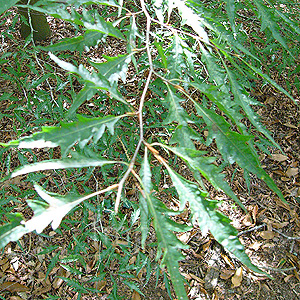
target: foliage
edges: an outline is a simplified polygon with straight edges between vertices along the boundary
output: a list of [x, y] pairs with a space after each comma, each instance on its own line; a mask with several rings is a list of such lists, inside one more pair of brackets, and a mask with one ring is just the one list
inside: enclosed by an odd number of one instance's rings
[[[138, 223], [142, 238], [142, 248], [146, 245], [152, 219], [157, 241], [157, 259], [162, 267], [166, 265], [178, 299], [188, 299], [179, 269], [179, 262], [183, 257], [181, 250], [188, 247], [177, 239], [176, 232], [190, 230], [187, 226], [175, 222], [173, 217], [189, 204], [192, 225], [199, 226], [203, 233], [210, 231], [216, 240], [251, 270], [262, 273], [248, 258], [229, 219], [217, 210], [218, 202], [210, 199], [202, 179], [208, 180], [215, 189], [221, 190], [245, 210], [244, 205], [232, 191], [223, 174], [225, 166], [235, 164], [262, 180], [285, 202], [283, 195], [260, 164], [257, 148], [267, 140], [275, 147], [280, 148], [254, 110], [260, 103], [249, 94], [257, 81], [271, 84], [292, 99], [291, 92], [278, 85], [268, 74], [269, 70], [276, 67], [280, 72], [286, 68], [282, 61], [291, 66], [297, 57], [300, 39], [299, 21], [294, 15], [299, 12], [293, 6], [293, 1], [232, 0], [214, 1], [139, 1], [89, 1], [79, 0], [63, 1], [41, 0], [33, 6], [25, 6], [71, 23], [78, 32], [76, 36], [60, 40], [56, 44], [40, 47], [33, 45], [33, 53], [44, 56], [43, 74], [35, 81], [26, 86], [17, 78], [27, 75], [18, 73], [11, 64], [20, 65], [18, 58], [10, 53], [2, 55], [0, 64], [11, 63], [9, 71], [19, 87], [33, 93], [27, 104], [28, 115], [35, 109], [34, 133], [0, 145], [18, 148], [21, 166], [11, 172], [9, 160], [7, 164], [9, 173], [2, 181], [29, 173], [27, 180], [34, 183], [35, 193], [26, 200], [35, 215], [29, 220], [5, 207], [7, 201], [2, 200], [2, 212], [7, 214], [7, 222], [0, 229], [0, 248], [32, 231], [40, 233], [50, 224], [57, 231], [63, 217], [80, 204], [86, 209], [93, 209], [100, 217], [108, 211], [112, 220], [123, 220], [120, 211], [129, 203], [132, 210], [131, 225]], [[102, 189], [93, 192], [87, 187], [85, 196], [76, 191], [78, 176], [63, 195], [54, 192], [49, 181], [44, 180], [44, 170], [65, 170], [70, 177], [78, 167], [86, 183], [98, 169], [102, 172]], [[103, 61], [99, 62], [85, 56], [90, 47], [104, 46], [107, 41], [121, 41], [126, 47], [128, 53], [112, 57], [103, 55]], [[102, 233], [94, 239], [101, 239], [107, 250], [101, 254], [106, 268], [110, 259], [119, 259], [124, 268], [129, 268], [130, 249], [123, 248], [125, 256], [116, 256], [112, 242]], [[175, 188], [180, 205], [179, 211], [170, 210], [169, 203], [163, 201], [160, 177], [162, 173]], [[33, 156], [37, 148], [43, 148], [51, 154], [51, 148], [60, 147], [61, 158], [53, 158], [29, 163], [23, 149], [28, 149]], [[57, 99], [35, 88], [51, 79], [56, 81]], [[132, 178], [140, 193], [138, 204], [127, 195], [125, 186]], [[127, 101], [126, 84], [130, 79], [137, 83], [135, 97], [137, 104]], [[189, 168], [195, 179], [184, 178], [175, 167], [178, 159]], [[215, 141], [220, 154], [211, 158], [207, 152], [197, 150], [202, 143], [209, 147]], [[96, 197], [102, 193], [109, 199], [96, 208], [86, 200]], [[94, 291], [67, 278], [61, 278], [81, 293]], [[68, 72], [67, 80], [60, 79], [53, 63]], [[83, 114], [79, 113], [87, 101], [98, 108]], [[259, 33], [244, 25], [248, 22], [262, 25]], [[72, 86], [74, 79], [81, 81], [82, 89], [76, 93]], [[138, 286], [128, 278], [126, 285], [139, 292]], [[6, 1], [1, 14], [18, 1]], [[84, 61], [78, 61], [69, 52], [78, 51]], [[26, 123], [18, 107], [16, 113], [22, 126]], [[83, 250], [86, 246], [84, 234], [77, 241]], [[49, 273], [58, 260], [58, 253], [49, 264]], [[139, 262], [144, 266], [150, 262], [140, 253]], [[62, 265], [72, 273], [77, 274], [78, 270], [65, 264], [67, 260]], [[105, 268], [100, 267], [98, 281], [105, 277]], [[26, 55], [28, 49], [20, 49], [20, 55]], [[59, 93], [67, 86], [71, 86], [67, 93]], [[246, 125], [245, 119], [252, 123], [252, 128]], [[85, 262], [74, 253], [73, 258]], [[24, 133], [33, 129], [22, 127]], [[117, 297], [115, 287], [111, 298]], [[300, 72], [298, 67], [288, 72]], [[44, 123], [56, 125], [39, 127]], [[111, 15], [108, 22], [107, 11]], [[113, 211], [111, 201], [115, 202]]]

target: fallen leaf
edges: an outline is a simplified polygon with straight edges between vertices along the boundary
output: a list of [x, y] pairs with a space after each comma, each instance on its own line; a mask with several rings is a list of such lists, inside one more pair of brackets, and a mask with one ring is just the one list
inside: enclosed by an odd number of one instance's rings
[[8, 281], [0, 284], [0, 290], [2, 291], [6, 290], [13, 293], [16, 292], [26, 292], [31, 290], [26, 286], [17, 282], [14, 282]]
[[250, 247], [248, 248], [252, 249], [256, 251], [260, 248], [263, 243], [262, 242], [258, 242], [256, 241], [248, 246]]
[[202, 279], [193, 274], [189, 274], [191, 278], [202, 284], [204, 284], [205, 281]]
[[133, 291], [132, 298], [130, 299], [135, 300], [141, 300], [141, 298], [139, 294], [140, 293], [138, 293], [135, 291]]
[[288, 168], [287, 172], [286, 170], [286, 175], [289, 177], [296, 176], [298, 174], [299, 170], [298, 168]]
[[287, 222], [282, 222], [280, 223], [274, 222], [271, 223], [272, 227], [273, 227], [277, 229], [280, 229], [288, 225], [289, 224], [291, 223]]
[[295, 276], [293, 275], [295, 274], [289, 274], [291, 275], [287, 275], [284, 279], [285, 282], [288, 282], [289, 279]]
[[271, 158], [274, 160], [280, 162], [285, 161], [289, 158], [285, 155], [281, 154], [272, 154]]
[[270, 239], [274, 238], [277, 234], [275, 232], [267, 230], [267, 231], [260, 232], [259, 235], [260, 236], [264, 239]]
[[96, 281], [94, 284], [94, 288], [98, 290], [98, 291], [102, 291], [106, 285], [107, 284], [106, 280], [102, 280], [100, 281]]
[[241, 283], [243, 278], [242, 271], [242, 267], [241, 267], [237, 269], [234, 275], [231, 279], [232, 282], [234, 287], [236, 287], [240, 286]]
[[225, 280], [230, 278], [231, 277], [235, 274], [235, 270], [231, 269], [224, 269], [221, 271], [220, 278]]
[[287, 123], [282, 124], [285, 125], [287, 127], [295, 129], [298, 129], [298, 127], [294, 125]]

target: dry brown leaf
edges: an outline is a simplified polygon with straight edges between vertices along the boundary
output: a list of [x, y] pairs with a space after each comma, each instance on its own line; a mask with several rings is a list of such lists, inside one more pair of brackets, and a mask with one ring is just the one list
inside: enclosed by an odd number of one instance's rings
[[295, 274], [289, 274], [291, 275], [287, 275], [284, 279], [285, 282], [288, 282], [289, 279], [295, 276], [293, 275]]
[[248, 247], [251, 249], [255, 250], [256, 251], [260, 248], [263, 243], [261, 242], [259, 242], [255, 241], [255, 242], [249, 245]]
[[259, 235], [260, 236], [264, 239], [268, 239], [266, 240], [271, 239], [273, 238], [278, 234], [272, 231], [267, 230], [267, 231], [260, 232]]
[[139, 294], [140, 293], [138, 293], [135, 291], [133, 291], [132, 298], [130, 299], [135, 300], [141, 300], [141, 298]]
[[271, 158], [276, 161], [281, 162], [285, 161], [289, 158], [285, 155], [281, 154], [272, 154]]
[[204, 284], [204, 280], [191, 273], [192, 274], [189, 274], [191, 278], [195, 280], [201, 284]]
[[96, 281], [94, 284], [94, 288], [100, 291], [102, 291], [107, 284], [106, 280], [102, 280], [100, 281]]
[[274, 222], [271, 223], [272, 227], [273, 227], [277, 229], [280, 229], [288, 225], [289, 224], [291, 223], [287, 222], [282, 222], [280, 223]]
[[298, 129], [298, 127], [294, 125], [287, 123], [282, 124], [285, 125], [287, 127], [295, 129]]
[[290, 168], [290, 166], [286, 172], [286, 175], [289, 177], [296, 176], [299, 172], [299, 168]]
[[233, 286], [236, 287], [240, 286], [241, 283], [243, 278], [242, 271], [242, 267], [241, 267], [237, 269], [234, 275], [231, 279]]
[[134, 264], [135, 260], [136, 262], [137, 257], [136, 256], [132, 256], [128, 262], [130, 266], [131, 265]]
[[29, 290], [31, 289], [26, 286], [17, 282], [14, 282], [8, 281], [0, 284], [0, 290], [4, 291], [5, 290], [13, 293], [14, 292], [24, 292], [31, 291]]
[[252, 218], [250, 213], [248, 213], [243, 219], [242, 223], [244, 224], [242, 225], [248, 226], [252, 226], [253, 224]]
[[233, 269], [224, 269], [221, 271], [220, 278], [226, 280], [233, 276], [235, 274], [235, 270]]

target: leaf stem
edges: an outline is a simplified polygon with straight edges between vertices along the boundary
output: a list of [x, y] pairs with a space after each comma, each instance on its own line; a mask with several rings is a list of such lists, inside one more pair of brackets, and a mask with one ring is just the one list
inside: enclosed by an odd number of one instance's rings
[[146, 41], [145, 41], [150, 70], [140, 99], [139, 109], [137, 113], [139, 120], [140, 137], [134, 153], [131, 160], [128, 168], [118, 185], [118, 189], [115, 204], [115, 212], [117, 214], [120, 203], [122, 190], [125, 182], [130, 174], [133, 170], [136, 158], [143, 142], [144, 142], [144, 138], [143, 117], [143, 108], [145, 100], [146, 94], [148, 90], [150, 82], [153, 72], [153, 66], [150, 48], [150, 32], [151, 18], [147, 11], [144, 0], [141, 0], [142, 9], [145, 14], [147, 19], [146, 32]]

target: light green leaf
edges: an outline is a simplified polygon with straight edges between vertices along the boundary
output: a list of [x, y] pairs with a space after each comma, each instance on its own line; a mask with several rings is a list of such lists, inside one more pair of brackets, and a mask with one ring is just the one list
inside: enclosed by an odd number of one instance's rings
[[268, 8], [269, 7], [265, 6], [261, 0], [253, 0], [258, 9], [258, 13], [261, 19], [261, 28], [262, 32], [266, 28], [268, 28], [271, 32], [274, 38], [288, 51], [289, 51], [289, 49], [284, 38], [283, 37], [280, 32], [280, 28], [275, 20], [273, 20], [274, 16], [273, 14], [273, 10]]
[[22, 166], [13, 171], [12, 173], [1, 180], [2, 181], [18, 176], [30, 173], [35, 172], [46, 170], [50, 170], [70, 168], [77, 168], [90, 167], [103, 166], [107, 164], [111, 164], [118, 163], [117, 161], [107, 160], [100, 157], [88, 157], [83, 155], [76, 152], [72, 152], [72, 158], [58, 159], [52, 159], [34, 163]]
[[121, 78], [124, 83], [126, 82], [126, 78], [128, 69], [128, 65], [131, 61], [131, 54], [129, 55], [120, 55], [116, 57], [111, 57], [104, 55], [103, 56], [107, 61], [108, 62], [100, 63], [96, 63], [90, 60], [90, 64], [96, 68], [101, 74], [106, 77], [111, 84], [117, 83], [116, 82]]
[[[141, 242], [143, 248], [145, 248], [145, 242], [149, 232], [150, 220], [150, 218], [148, 204], [145, 197], [141, 194], [139, 198], [140, 215], [140, 219], [141, 225], [140, 225], [142, 237]], [[151, 176], [151, 171], [149, 163], [147, 156], [147, 150], [145, 150], [145, 153], [142, 165], [141, 164], [140, 175], [143, 185], [143, 187], [149, 195], [152, 189]]]
[[6, 217], [9, 219], [10, 223], [5, 224], [1, 226], [0, 227], [0, 249], [6, 246], [9, 242], [13, 241], [17, 241], [19, 239], [25, 234], [29, 232], [29, 231], [21, 222], [25, 221], [20, 213], [15, 213], [17, 214], [6, 214]]
[[4, 0], [6, 1], [1, 1], [0, 10], [0, 15], [10, 8], [16, 4], [19, 0]]
[[152, 217], [153, 219], [153, 224], [158, 242], [157, 260], [161, 258], [161, 264], [167, 266], [177, 297], [183, 300], [188, 300], [184, 286], [182, 275], [180, 274], [178, 261], [184, 258], [179, 250], [189, 248], [180, 241], [179, 241], [173, 232], [185, 232], [188, 228], [187, 226], [179, 224], [171, 220], [168, 216], [176, 214], [174, 211], [167, 209], [163, 203], [148, 193], [150, 192], [151, 186], [151, 171], [147, 157], [147, 151], [145, 155], [142, 168], [142, 180], [145, 185], [144, 190], [144, 195], [142, 195], [147, 203], [147, 209]]
[[174, 6], [177, 7], [182, 18], [182, 24], [186, 24], [192, 27], [195, 32], [199, 36], [200, 40], [207, 44], [210, 44], [208, 36], [205, 30], [201, 21], [202, 18], [197, 14], [189, 7], [185, 4], [185, 1], [179, 0], [174, 0], [173, 3]]
[[81, 65], [80, 64], [78, 68], [70, 63], [61, 60], [53, 54], [49, 52], [49, 54], [50, 58], [56, 62], [59, 66], [68, 71], [77, 74], [83, 78], [86, 82], [93, 83], [95, 89], [103, 89], [109, 91], [112, 97], [118, 100], [127, 105], [129, 105], [123, 98], [123, 97], [119, 92], [116, 87], [116, 85], [111, 85], [109, 81], [102, 74], [98, 73], [91, 73]]
[[234, 227], [230, 225], [230, 219], [216, 210], [218, 202], [206, 199], [207, 193], [200, 190], [196, 184], [187, 180], [175, 172], [167, 165], [165, 165], [171, 177], [173, 183], [178, 193], [181, 203], [188, 203], [192, 213], [193, 223], [198, 225], [203, 233], [206, 234], [209, 230], [216, 240], [225, 248], [237, 257], [242, 263], [255, 272], [267, 275], [266, 273], [262, 271], [254, 265], [252, 263], [244, 251], [244, 247], [240, 242], [237, 236], [237, 231]]
[[169, 124], [173, 122], [177, 122], [178, 124], [186, 126], [188, 124], [186, 123], [191, 123], [193, 122], [190, 117], [187, 113], [185, 109], [180, 105], [180, 101], [181, 102], [187, 101], [186, 100], [177, 96], [176, 92], [168, 85], [167, 84], [168, 89], [168, 93], [165, 99], [169, 106], [168, 113], [168, 115], [164, 121], [164, 124]]
[[58, 51], [63, 51], [67, 50], [72, 51], [76, 51], [83, 52], [86, 48], [88, 51], [88, 47], [90, 47], [98, 45], [102, 38], [103, 38], [104, 34], [98, 31], [94, 30], [87, 30], [84, 34], [84, 35], [71, 38], [66, 38], [59, 41], [55, 44], [44, 47], [38, 47], [41, 49], [45, 51], [49, 51], [53, 52]]
[[36, 183], [34, 186], [37, 192], [42, 199], [47, 202], [43, 202], [38, 200], [27, 200], [28, 204], [34, 212], [34, 216], [29, 220], [24, 223], [26, 229], [30, 231], [36, 230], [39, 234], [51, 223], [53, 230], [57, 229], [61, 222], [64, 216], [72, 209], [86, 199], [86, 197], [77, 196], [79, 194], [70, 193], [67, 195], [62, 196], [58, 194], [48, 192]]
[[95, 143], [101, 138], [106, 128], [107, 128], [113, 136], [114, 130], [114, 125], [122, 116], [106, 116], [102, 118], [88, 118], [78, 115], [78, 122], [62, 123], [60, 127], [43, 127], [41, 132], [34, 133], [33, 135], [9, 142], [8, 144], [0, 143], [3, 146], [16, 146], [19, 148], [35, 148], [54, 147], [61, 146], [61, 151], [63, 156], [66, 156], [71, 147], [78, 143], [80, 148], [84, 148], [91, 138], [93, 138]]
[[94, 24], [84, 21], [83, 24], [86, 28], [92, 30], [96, 30], [102, 33], [115, 37], [120, 39], [125, 40], [124, 36], [123, 35], [120, 30], [113, 26], [113, 24], [109, 22], [106, 22], [103, 17], [98, 16], [95, 21], [97, 22]]
[[226, 10], [229, 20], [233, 33], [237, 32], [236, 31], [235, 22], [235, 0], [225, 0], [226, 4]]
[[230, 187], [225, 180], [225, 175], [221, 173], [223, 170], [219, 167], [214, 164], [216, 157], [210, 157], [204, 156], [206, 152], [189, 149], [182, 147], [171, 147], [161, 144], [162, 147], [171, 151], [186, 162], [193, 170], [200, 172], [202, 176], [208, 180], [217, 190], [222, 190], [230, 197], [246, 212], [247, 211], [243, 204], [233, 192]]

